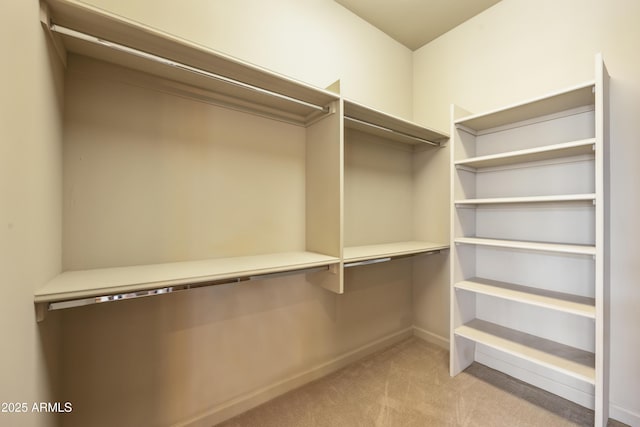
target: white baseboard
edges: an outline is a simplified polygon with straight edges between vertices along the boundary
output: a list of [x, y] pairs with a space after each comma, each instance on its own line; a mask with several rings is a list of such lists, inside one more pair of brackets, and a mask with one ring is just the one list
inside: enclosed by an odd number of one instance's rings
[[610, 403], [609, 414], [609, 418], [623, 423], [633, 427], [640, 427], [640, 414], [632, 412], [626, 409], [620, 407], [615, 404]]
[[209, 427], [222, 422], [251, 409], [294, 389], [338, 370], [349, 364], [378, 351], [395, 344], [414, 335], [414, 328], [410, 327], [365, 345], [306, 371], [238, 397], [215, 407], [191, 419], [175, 424], [174, 427]]
[[416, 326], [413, 326], [413, 332], [414, 336], [428, 342], [436, 345], [449, 351], [449, 340], [436, 334]]

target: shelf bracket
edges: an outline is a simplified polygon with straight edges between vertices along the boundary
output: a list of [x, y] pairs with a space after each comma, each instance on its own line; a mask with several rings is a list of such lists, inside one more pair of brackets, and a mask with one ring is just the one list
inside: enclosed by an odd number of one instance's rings
[[40, 3], [40, 20], [43, 27], [45, 31], [48, 35], [54, 47], [56, 53], [65, 68], [67, 67], [67, 52], [61, 39], [59, 35], [53, 32], [51, 28], [52, 23], [51, 22], [49, 5], [42, 1]]
[[47, 303], [36, 303], [35, 305], [36, 319], [37, 322], [41, 322], [45, 319], [49, 309], [49, 304]]

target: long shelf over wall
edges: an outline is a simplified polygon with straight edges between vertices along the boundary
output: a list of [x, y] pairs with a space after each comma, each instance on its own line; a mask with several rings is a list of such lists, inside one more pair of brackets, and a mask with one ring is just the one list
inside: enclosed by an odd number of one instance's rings
[[167, 293], [190, 288], [251, 280], [286, 272], [301, 273], [316, 271], [318, 267], [326, 267], [340, 262], [338, 258], [310, 252], [290, 252], [273, 254], [157, 264], [63, 272], [34, 293], [35, 304], [45, 304], [47, 309], [57, 309], [130, 298]]
[[[184, 90], [189, 91], [195, 96], [210, 97], [212, 101], [222, 104], [226, 104], [297, 123], [304, 124], [329, 111], [328, 105], [339, 98], [336, 94], [275, 73], [197, 44], [159, 31], [74, 0], [47, 0], [42, 6], [49, 9], [43, 12], [43, 23], [50, 31], [64, 57], [64, 50], [113, 63], [185, 84]], [[204, 90], [206, 95], [197, 91]]]

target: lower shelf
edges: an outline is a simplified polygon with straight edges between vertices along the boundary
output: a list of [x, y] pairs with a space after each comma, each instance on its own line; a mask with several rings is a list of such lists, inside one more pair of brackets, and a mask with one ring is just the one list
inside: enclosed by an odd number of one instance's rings
[[478, 319], [475, 319], [455, 329], [455, 335], [529, 361], [591, 384], [595, 384], [595, 357], [592, 353], [505, 327]]
[[288, 252], [262, 255], [213, 259], [193, 261], [74, 271], [64, 272], [50, 281], [42, 288], [34, 293], [34, 303], [45, 303], [95, 297], [123, 293], [132, 293], [147, 290], [187, 284], [221, 281], [228, 279], [265, 275], [325, 266], [341, 262], [339, 258], [311, 252]]
[[422, 253], [446, 249], [450, 246], [446, 244], [420, 241], [407, 241], [403, 242], [398, 242], [381, 244], [358, 246], [344, 247], [344, 263], [363, 261], [389, 257], [395, 257]]

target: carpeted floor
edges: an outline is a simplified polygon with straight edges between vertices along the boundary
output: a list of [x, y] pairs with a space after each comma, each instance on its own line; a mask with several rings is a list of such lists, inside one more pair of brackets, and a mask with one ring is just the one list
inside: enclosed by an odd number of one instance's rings
[[[291, 427], [390, 426], [399, 427], [420, 426], [491, 426], [593, 426], [593, 412], [573, 403], [478, 364], [474, 364], [461, 374], [452, 379], [448, 373], [448, 352], [438, 347], [416, 338], [411, 338], [391, 348], [379, 352], [326, 377], [295, 390], [221, 424], [225, 427]], [[625, 426], [611, 420], [608, 426]]]

